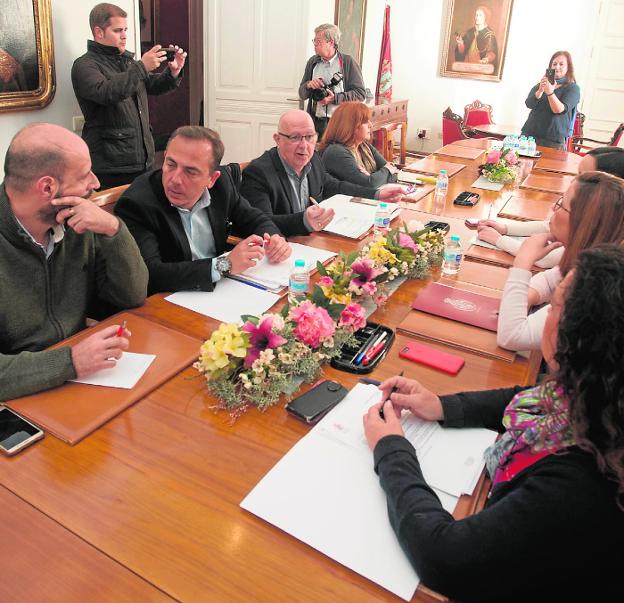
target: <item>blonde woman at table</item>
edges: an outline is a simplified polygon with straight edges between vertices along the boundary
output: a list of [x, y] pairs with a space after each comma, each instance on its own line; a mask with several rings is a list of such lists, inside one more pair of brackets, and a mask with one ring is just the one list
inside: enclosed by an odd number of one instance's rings
[[[468, 602], [568, 601], [621, 600], [624, 552], [624, 345], [624, 250], [613, 245], [583, 251], [576, 267], [557, 288], [545, 328], [541, 350], [551, 372], [547, 381], [530, 389], [512, 388], [437, 396], [414, 380], [393, 376], [380, 385], [383, 403], [375, 404], [364, 418], [364, 432], [374, 456], [374, 466], [386, 495], [389, 519], [401, 545], [424, 585], [452, 599]], [[484, 510], [458, 521], [446, 511], [425, 480], [413, 446], [405, 439], [399, 416], [403, 409], [426, 421], [441, 421], [444, 427], [492, 429], [502, 434], [483, 456], [493, 485]]]
[[335, 110], [322, 138], [319, 148], [326, 171], [338, 180], [345, 181], [364, 186], [376, 188], [388, 183], [396, 182], [398, 170], [391, 162], [387, 162], [375, 147], [368, 142], [371, 135], [370, 109], [362, 103], [350, 101], [340, 104]]
[[559, 50], [549, 59], [548, 68], [554, 70], [554, 78], [550, 79], [545, 73], [542, 78], [531, 90], [524, 103], [531, 111], [526, 121], [522, 127], [522, 135], [527, 136], [533, 136], [537, 144], [543, 147], [565, 150], [566, 144], [576, 112], [576, 108], [581, 98], [581, 91], [574, 76], [574, 67], [570, 53], [566, 50]]
[[[525, 221], [513, 220], [506, 222], [501, 222], [493, 220], [481, 220], [478, 225], [477, 238], [491, 244], [508, 253], [516, 256], [523, 242], [514, 237], [525, 237], [550, 231], [549, 220], [539, 221]], [[579, 174], [589, 171], [603, 171], [624, 179], [624, 148], [604, 146], [593, 149], [586, 154], [580, 162], [578, 168]], [[558, 264], [565, 248], [561, 247], [554, 250], [535, 263], [542, 268], [550, 268]]]
[[[550, 220], [550, 232], [531, 236], [523, 244], [510, 269], [501, 300], [498, 323], [497, 342], [501, 347], [512, 350], [524, 350], [539, 349], [548, 308], [548, 305], [528, 315], [529, 307], [548, 303], [555, 288], [571, 269], [581, 251], [603, 243], [621, 243], [624, 239], [624, 180], [606, 173], [594, 171], [577, 176], [563, 196], [553, 207], [553, 214]], [[532, 276], [531, 269], [536, 261], [544, 257], [554, 249], [563, 245], [565, 249], [559, 265]]]

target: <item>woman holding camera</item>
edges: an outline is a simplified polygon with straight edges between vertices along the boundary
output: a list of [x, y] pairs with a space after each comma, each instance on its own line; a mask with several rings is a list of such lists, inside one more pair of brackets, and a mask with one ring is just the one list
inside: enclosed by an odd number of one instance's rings
[[522, 135], [534, 137], [537, 145], [565, 150], [567, 139], [570, 133], [576, 109], [580, 99], [580, 88], [576, 83], [571, 55], [568, 51], [557, 51], [551, 58], [546, 73], [541, 79], [531, 90], [525, 102], [526, 105], [531, 111], [521, 131]]
[[[401, 545], [424, 584], [456, 601], [583, 601], [621, 599], [624, 558], [624, 363], [621, 351], [624, 345], [624, 249], [610, 244], [582, 252], [575, 267], [555, 291], [542, 342], [542, 351], [551, 373], [547, 381], [530, 389], [514, 388], [436, 396], [414, 380], [394, 376], [381, 384], [383, 402], [372, 406], [364, 418], [365, 435], [374, 454], [374, 464], [387, 498], [389, 518]], [[445, 510], [423, 476], [414, 448], [404, 437], [399, 415], [404, 408], [424, 421], [441, 421], [445, 427], [482, 427], [501, 432], [501, 437], [483, 455], [492, 486], [485, 510], [458, 521]]]
[[392, 163], [386, 161], [373, 145], [369, 143], [371, 132], [370, 111], [367, 106], [359, 102], [344, 102], [336, 108], [321, 141], [319, 148], [326, 171], [339, 180], [375, 188], [391, 182], [396, 182], [398, 170]]

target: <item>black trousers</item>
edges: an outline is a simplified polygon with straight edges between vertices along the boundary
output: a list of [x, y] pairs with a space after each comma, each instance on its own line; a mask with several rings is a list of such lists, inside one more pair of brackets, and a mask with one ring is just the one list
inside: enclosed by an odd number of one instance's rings
[[315, 129], [318, 135], [319, 142], [327, 126], [329, 119], [328, 117], [321, 117], [313, 116], [313, 118]]

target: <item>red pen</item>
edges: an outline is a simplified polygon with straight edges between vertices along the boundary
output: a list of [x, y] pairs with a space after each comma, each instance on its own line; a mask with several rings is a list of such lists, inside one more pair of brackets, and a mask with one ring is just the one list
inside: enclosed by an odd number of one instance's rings
[[362, 362], [363, 365], [368, 365], [384, 348], [386, 343], [385, 340], [387, 333], [383, 333], [381, 338], [378, 341], [366, 354]]
[[123, 336], [124, 332], [126, 327], [127, 321], [124, 320], [120, 326], [118, 328], [116, 333], [116, 337], [120, 337]]

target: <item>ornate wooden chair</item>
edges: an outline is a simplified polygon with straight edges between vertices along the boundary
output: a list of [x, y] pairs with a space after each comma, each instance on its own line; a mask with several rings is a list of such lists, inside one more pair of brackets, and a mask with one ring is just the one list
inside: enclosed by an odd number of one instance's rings
[[492, 106], [482, 103], [478, 100], [476, 100], [464, 107], [464, 128], [485, 124], [490, 124], [494, 123], [492, 116]]
[[572, 130], [568, 139], [568, 146], [567, 150], [570, 152], [574, 152], [573, 143], [574, 138], [583, 138], [583, 130], [585, 119], [585, 114], [577, 111], [575, 114], [574, 120], [572, 126]]
[[580, 155], [585, 155], [590, 150], [599, 146], [620, 146], [624, 132], [624, 123], [620, 123], [618, 127], [615, 130], [610, 140], [598, 140], [589, 138], [582, 136], [573, 136], [571, 139], [571, 144], [573, 152]]
[[470, 138], [464, 130], [462, 118], [453, 112], [449, 106], [442, 114], [442, 129], [443, 145], [449, 144], [458, 140]]

